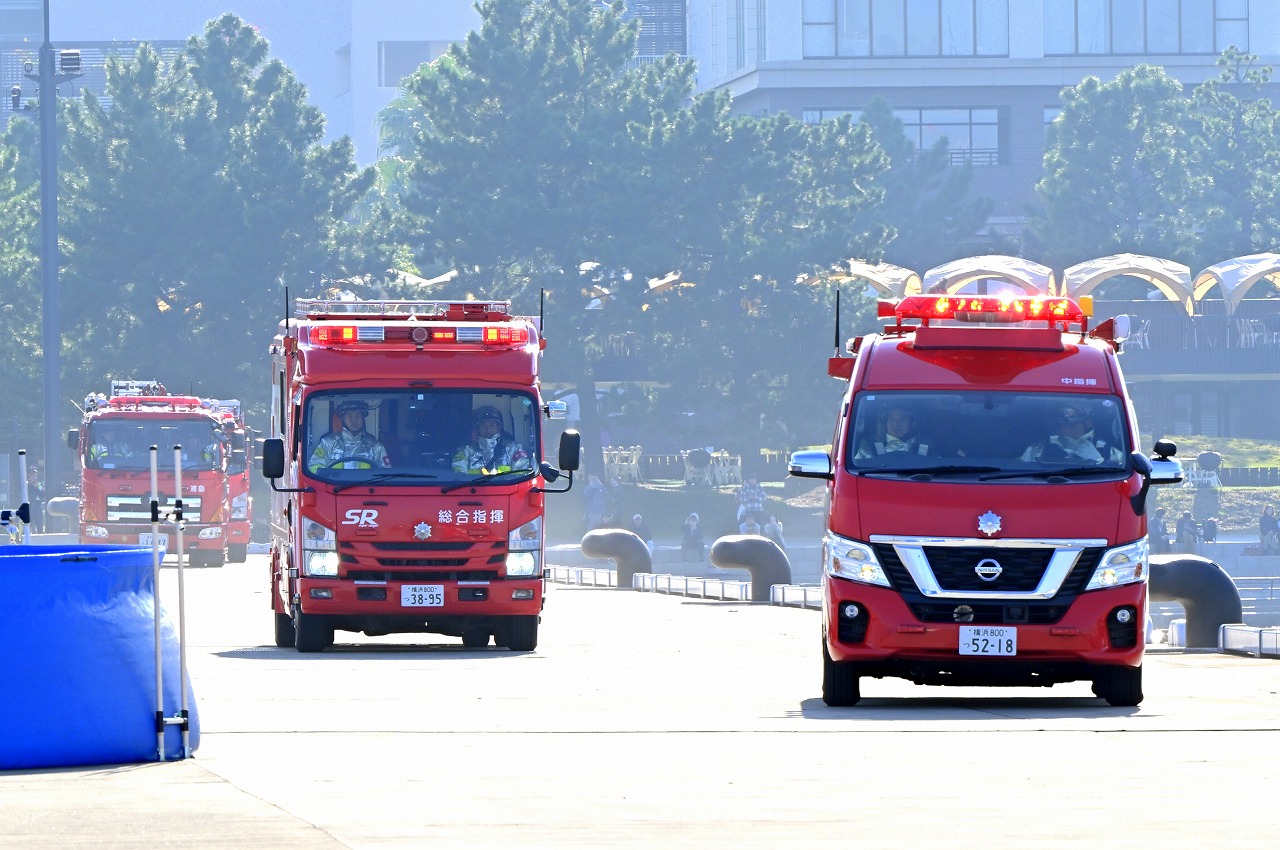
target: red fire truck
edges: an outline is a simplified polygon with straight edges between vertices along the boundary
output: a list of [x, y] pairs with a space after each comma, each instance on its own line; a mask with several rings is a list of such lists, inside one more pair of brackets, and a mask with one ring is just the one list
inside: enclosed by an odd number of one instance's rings
[[542, 401], [539, 390], [540, 319], [512, 315], [507, 302], [337, 301], [299, 299], [293, 321], [285, 321], [271, 347], [274, 380], [269, 437], [263, 443], [262, 471], [272, 482], [270, 577], [276, 644], [314, 653], [333, 644], [335, 630], [380, 634], [422, 632], [461, 637], [465, 646], [479, 648], [490, 642], [521, 652], [535, 649], [544, 597], [544, 493], [568, 491], [579, 460], [578, 433], [562, 434], [557, 467], [570, 473], [565, 488], [547, 489], [561, 474], [541, 453], [542, 418], [563, 418], [565, 404]]
[[918, 684], [1045, 686], [1071, 681], [1090, 680], [1095, 694], [1115, 706], [1141, 702], [1149, 564], [1145, 516], [1149, 486], [1182, 480], [1174, 444], [1158, 440], [1152, 460], [1137, 450], [1137, 427], [1117, 358], [1122, 340], [1112, 319], [1089, 331], [1092, 300], [1041, 297], [924, 295], [880, 305], [880, 317], [894, 320], [882, 333], [850, 340], [846, 355], [830, 358], [828, 373], [847, 382], [831, 450], [793, 453], [790, 474], [828, 481], [829, 510], [823, 545], [823, 699], [830, 706], [858, 703], [861, 677], [900, 677]]
[[[174, 499], [174, 446], [181, 446], [182, 501], [184, 524], [184, 547], [192, 566], [221, 566], [225, 563], [229, 509], [222, 421], [206, 401], [194, 396], [170, 394], [156, 381], [115, 380], [111, 385], [111, 395], [99, 394], [87, 397], [81, 426], [68, 432], [68, 445], [78, 452], [81, 467], [80, 536], [84, 543], [150, 544], [152, 531], [150, 508], [151, 487], [150, 446], [157, 446], [158, 492], [163, 505]], [[167, 533], [161, 534], [161, 546], [171, 546]]]
[[251, 534], [252, 516], [252, 501], [250, 493], [250, 467], [253, 454], [251, 445], [252, 431], [245, 423], [240, 399], [210, 399], [210, 405], [222, 418], [226, 452], [226, 468], [230, 509], [227, 531], [228, 560], [233, 563], [242, 563], [246, 561]]

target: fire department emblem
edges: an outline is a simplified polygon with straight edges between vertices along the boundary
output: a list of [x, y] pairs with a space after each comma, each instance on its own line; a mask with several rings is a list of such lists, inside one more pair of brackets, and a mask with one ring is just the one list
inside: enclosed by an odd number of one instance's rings
[[978, 517], [978, 530], [989, 536], [993, 535], [1001, 529], [1001, 517], [993, 512], [989, 511]]
[[414, 526], [414, 535], [417, 539], [424, 540], [428, 539], [432, 533], [432, 526], [424, 522], [421, 522]]

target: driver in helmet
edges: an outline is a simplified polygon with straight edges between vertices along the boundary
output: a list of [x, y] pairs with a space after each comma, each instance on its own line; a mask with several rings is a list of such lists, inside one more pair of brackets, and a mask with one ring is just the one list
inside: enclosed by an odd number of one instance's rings
[[490, 404], [473, 410], [473, 439], [458, 449], [453, 456], [453, 470], [465, 474], [486, 474], [530, 469], [530, 456], [515, 441], [511, 435], [503, 431], [503, 418], [498, 409]]
[[370, 408], [366, 402], [358, 400], [347, 400], [338, 404], [334, 412], [340, 423], [339, 429], [323, 436], [312, 453], [308, 462], [308, 469], [313, 473], [327, 468], [344, 469], [360, 469], [383, 468], [390, 466], [384, 445], [376, 438], [365, 430], [365, 421]]

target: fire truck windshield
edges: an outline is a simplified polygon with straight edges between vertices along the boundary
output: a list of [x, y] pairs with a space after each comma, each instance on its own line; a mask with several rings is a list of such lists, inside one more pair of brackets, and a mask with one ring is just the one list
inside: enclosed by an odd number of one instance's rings
[[537, 397], [529, 393], [494, 390], [395, 388], [381, 390], [361, 389], [315, 391], [306, 398], [301, 420], [303, 452], [307, 471], [313, 477], [344, 487], [364, 482], [415, 487], [427, 479], [436, 484], [508, 484], [535, 474], [540, 464]]
[[857, 473], [920, 476], [923, 481], [942, 476], [989, 480], [1015, 478], [1023, 474], [1030, 480], [1049, 480], [1053, 475], [1122, 474], [1127, 470], [1130, 441], [1122, 401], [1115, 396], [1094, 394], [994, 392], [885, 392], [861, 394], [857, 399], [845, 454], [847, 470]]
[[196, 418], [102, 418], [94, 421], [89, 430], [89, 447], [84, 463], [89, 468], [112, 469], [150, 469], [150, 446], [158, 448], [157, 465], [162, 469], [173, 467], [173, 446], [182, 446], [182, 469], [209, 470], [222, 467], [223, 457], [221, 431], [208, 420]]

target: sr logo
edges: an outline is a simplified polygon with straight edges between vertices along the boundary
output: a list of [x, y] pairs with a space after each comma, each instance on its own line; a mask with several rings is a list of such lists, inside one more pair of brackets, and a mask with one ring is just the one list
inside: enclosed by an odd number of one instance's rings
[[376, 528], [378, 524], [377, 522], [378, 512], [372, 509], [351, 509], [346, 512], [345, 517], [341, 524], [346, 525], [355, 525], [361, 528]]

